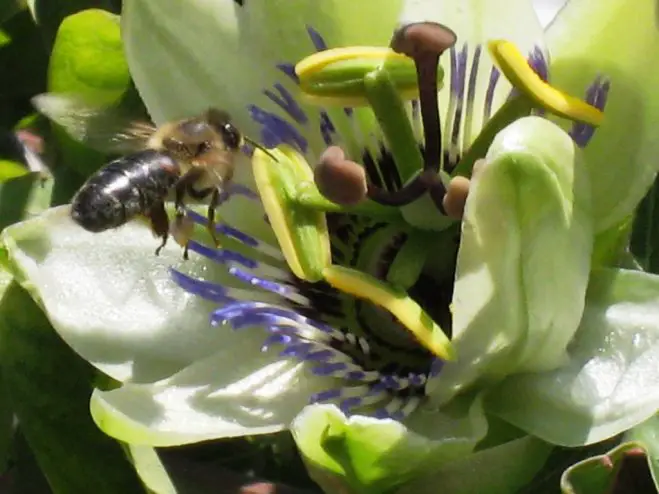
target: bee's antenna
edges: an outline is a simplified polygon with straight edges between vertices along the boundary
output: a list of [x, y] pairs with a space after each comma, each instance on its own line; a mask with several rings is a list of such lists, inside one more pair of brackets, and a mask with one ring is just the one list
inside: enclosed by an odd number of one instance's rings
[[243, 138], [245, 142], [262, 151], [270, 157], [278, 163], [278, 159], [266, 148], [257, 142], [252, 139], [248, 137], [243, 135]]

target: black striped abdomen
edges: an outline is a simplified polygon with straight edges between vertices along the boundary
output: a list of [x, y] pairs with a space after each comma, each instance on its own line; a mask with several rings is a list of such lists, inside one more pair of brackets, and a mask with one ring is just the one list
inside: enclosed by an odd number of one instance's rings
[[168, 155], [162, 152], [153, 150], [147, 150], [122, 157], [109, 163], [88, 179], [72, 199], [71, 215], [73, 220], [88, 231], [97, 232], [120, 226], [139, 214], [146, 214], [157, 203], [164, 200], [169, 190], [176, 182], [180, 175], [180, 170], [176, 162]]

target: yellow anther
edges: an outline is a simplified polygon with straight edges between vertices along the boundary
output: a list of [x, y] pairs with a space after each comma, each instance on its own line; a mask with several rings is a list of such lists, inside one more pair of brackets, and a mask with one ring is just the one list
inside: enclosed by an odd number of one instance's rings
[[513, 43], [505, 40], [495, 40], [488, 43], [489, 50], [497, 66], [512, 85], [541, 107], [554, 114], [576, 121], [599, 127], [603, 118], [603, 112], [579, 99], [565, 94], [542, 80], [531, 67], [524, 56]]
[[455, 360], [455, 352], [449, 339], [427, 313], [412, 299], [404, 292], [397, 290], [375, 278], [363, 272], [336, 265], [331, 265], [323, 270], [324, 279], [333, 287], [348, 294], [367, 300], [381, 307], [391, 313], [405, 327], [411, 332], [418, 342], [434, 354], [445, 360]]
[[318, 52], [307, 57], [300, 61], [295, 67], [295, 71], [298, 77], [302, 80], [320, 70], [330, 64], [342, 61], [360, 59], [402, 60], [410, 60], [409, 58], [390, 49], [385, 47], [354, 46], [352, 47], [346, 47], [330, 49]]

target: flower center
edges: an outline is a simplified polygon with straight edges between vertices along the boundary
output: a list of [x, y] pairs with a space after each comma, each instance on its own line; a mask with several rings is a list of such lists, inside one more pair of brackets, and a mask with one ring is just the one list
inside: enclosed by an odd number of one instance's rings
[[[576, 143], [585, 146], [600, 118], [609, 82], [598, 78], [588, 92], [586, 104], [562, 96], [544, 82], [549, 78], [546, 59], [536, 47], [527, 60], [506, 42], [493, 42], [489, 49], [515, 87], [505, 104], [492, 115], [494, 92], [501, 73], [496, 68], [490, 72], [481, 107], [475, 104], [482, 47], [455, 49], [456, 34], [439, 24], [423, 23], [406, 26], [393, 34], [391, 49], [362, 47], [328, 50], [318, 32], [308, 29], [318, 53], [295, 66], [285, 62], [277, 66], [308, 95], [326, 105], [319, 113], [318, 137], [327, 147], [324, 152], [313, 152], [314, 135], [298, 131], [314, 121], [281, 82], [263, 93], [286, 113], [287, 117], [250, 105], [250, 115], [263, 126], [262, 140], [273, 152], [274, 160], [257, 150], [252, 160], [259, 196], [244, 190], [233, 190], [260, 200], [281, 249], [226, 225], [218, 225], [218, 234], [234, 239], [235, 248], [211, 249], [193, 241], [190, 250], [218, 262], [239, 282], [238, 286], [223, 286], [174, 273], [174, 279], [186, 290], [224, 305], [211, 314], [213, 324], [265, 332], [260, 350], [274, 353], [274, 358], [293, 358], [305, 363], [310, 375], [327, 380], [325, 390], [310, 395], [310, 402], [336, 402], [347, 413], [370, 413], [380, 417], [405, 418], [422, 402], [428, 382], [437, 378], [444, 360], [454, 358], [450, 344], [451, 302], [461, 218], [469, 189], [469, 177], [498, 131], [513, 121], [532, 112], [547, 111], [579, 120], [570, 131]], [[444, 126], [440, 122], [438, 92], [444, 75], [437, 61], [447, 49], [451, 57], [450, 92]], [[475, 115], [481, 109], [485, 126], [472, 141]], [[313, 171], [300, 152], [320, 159]], [[374, 118], [379, 124], [381, 135], [370, 128]], [[205, 220], [191, 213], [192, 219], [205, 224]]]

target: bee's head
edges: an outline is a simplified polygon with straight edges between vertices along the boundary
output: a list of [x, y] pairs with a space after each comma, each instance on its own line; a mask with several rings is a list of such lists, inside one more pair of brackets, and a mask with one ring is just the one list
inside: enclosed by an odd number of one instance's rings
[[220, 135], [227, 148], [233, 151], [238, 150], [243, 145], [244, 141], [243, 137], [239, 130], [231, 123], [229, 114], [227, 112], [214, 108], [210, 108], [206, 113], [206, 120]]

